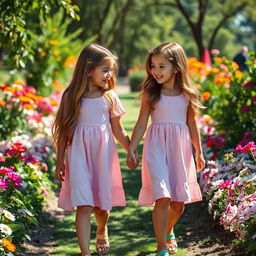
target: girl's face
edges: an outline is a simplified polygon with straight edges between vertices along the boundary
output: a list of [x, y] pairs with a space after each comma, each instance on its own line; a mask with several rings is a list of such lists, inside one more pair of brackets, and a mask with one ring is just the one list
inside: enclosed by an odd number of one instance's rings
[[113, 75], [114, 71], [114, 61], [109, 57], [105, 57], [107, 58], [104, 58], [100, 65], [95, 68], [91, 73], [90, 75], [91, 79], [91, 81], [90, 85], [93, 87], [99, 87], [105, 89], [108, 87], [108, 82]]
[[168, 59], [161, 55], [153, 55], [151, 58], [151, 66], [150, 68], [152, 76], [154, 77], [158, 84], [168, 84], [174, 81], [176, 70], [173, 65]]

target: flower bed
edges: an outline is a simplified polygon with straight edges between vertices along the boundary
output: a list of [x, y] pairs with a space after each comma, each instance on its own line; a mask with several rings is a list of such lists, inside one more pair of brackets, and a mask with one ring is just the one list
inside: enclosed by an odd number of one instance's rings
[[47, 201], [48, 191], [54, 187], [53, 183], [50, 179], [51, 175], [49, 169], [53, 163], [54, 155], [51, 146], [50, 135], [51, 123], [53, 118], [52, 113], [55, 109], [57, 104], [58, 94], [53, 95], [49, 98], [45, 98], [38, 95], [33, 87], [29, 87], [20, 82], [15, 82], [12, 86], [2, 85], [2, 97], [0, 111], [3, 122], [0, 128], [0, 215], [0, 255], [13, 255], [14, 251], [19, 251], [21, 243], [26, 239], [30, 240], [30, 231], [33, 226], [38, 224], [37, 217], [41, 213], [43, 204]]
[[202, 187], [203, 194], [209, 202], [208, 206], [209, 212], [213, 214], [214, 219], [218, 219], [225, 229], [235, 233], [237, 238], [234, 242], [237, 244], [244, 244], [249, 251], [256, 251], [256, 194], [255, 190], [256, 184], [256, 163], [255, 159], [256, 153], [256, 146], [253, 141], [245, 145], [244, 147], [238, 146], [235, 152], [227, 153], [221, 161], [208, 161], [207, 166], [202, 174], [200, 183]]

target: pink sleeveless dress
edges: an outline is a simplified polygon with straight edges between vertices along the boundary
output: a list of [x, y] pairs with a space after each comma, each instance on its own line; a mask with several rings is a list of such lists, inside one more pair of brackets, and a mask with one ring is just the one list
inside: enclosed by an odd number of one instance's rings
[[202, 200], [199, 184], [197, 183], [196, 170], [192, 152], [192, 147], [190, 135], [188, 127], [186, 123], [187, 115], [188, 101], [183, 93], [178, 96], [166, 96], [161, 94], [160, 99], [155, 105], [151, 115], [152, 122], [147, 132], [143, 149], [142, 164], [142, 187], [139, 196], [139, 205], [149, 206], [153, 205], [156, 200], [164, 197], [171, 198], [172, 201], [176, 201], [190, 203]]
[[111, 210], [113, 206], [125, 206], [125, 196], [122, 183], [121, 174], [117, 151], [115, 143], [110, 126], [110, 119], [124, 114], [125, 111], [118, 97], [115, 92], [111, 91], [113, 102], [112, 108], [104, 96], [96, 98], [83, 98], [78, 123], [75, 129], [72, 144], [67, 150], [66, 154], [65, 171], [65, 179], [62, 183], [58, 206], [66, 211], [72, 211], [74, 207], [88, 205], [86, 206], [98, 207], [103, 210]]

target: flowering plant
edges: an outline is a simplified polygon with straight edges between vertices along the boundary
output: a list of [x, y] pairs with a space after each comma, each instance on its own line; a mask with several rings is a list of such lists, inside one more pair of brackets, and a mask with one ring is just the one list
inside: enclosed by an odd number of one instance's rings
[[244, 244], [249, 251], [256, 251], [256, 232], [256, 194], [255, 190], [256, 184], [256, 163], [255, 159], [256, 151], [256, 146], [254, 142], [251, 142], [243, 147], [239, 144], [235, 151], [225, 154], [224, 159], [217, 162], [209, 160], [207, 166], [201, 175], [201, 184], [203, 193], [207, 200], [209, 200], [208, 207], [210, 213], [213, 213], [215, 219], [218, 219], [225, 229], [235, 233], [237, 238], [234, 242], [238, 244]]

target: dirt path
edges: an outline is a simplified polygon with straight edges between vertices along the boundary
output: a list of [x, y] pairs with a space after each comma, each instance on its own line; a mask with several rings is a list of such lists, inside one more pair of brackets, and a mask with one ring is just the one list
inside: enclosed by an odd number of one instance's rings
[[246, 256], [247, 254], [240, 250], [232, 250], [231, 245], [231, 241], [235, 237], [229, 232], [224, 230], [217, 222], [213, 220], [212, 216], [207, 212], [207, 203], [205, 202], [196, 203], [187, 205], [184, 214], [179, 222], [185, 227], [185, 237], [179, 237], [179, 243], [182, 248], [186, 248], [190, 255], [195, 256], [209, 255], [210, 256]]

